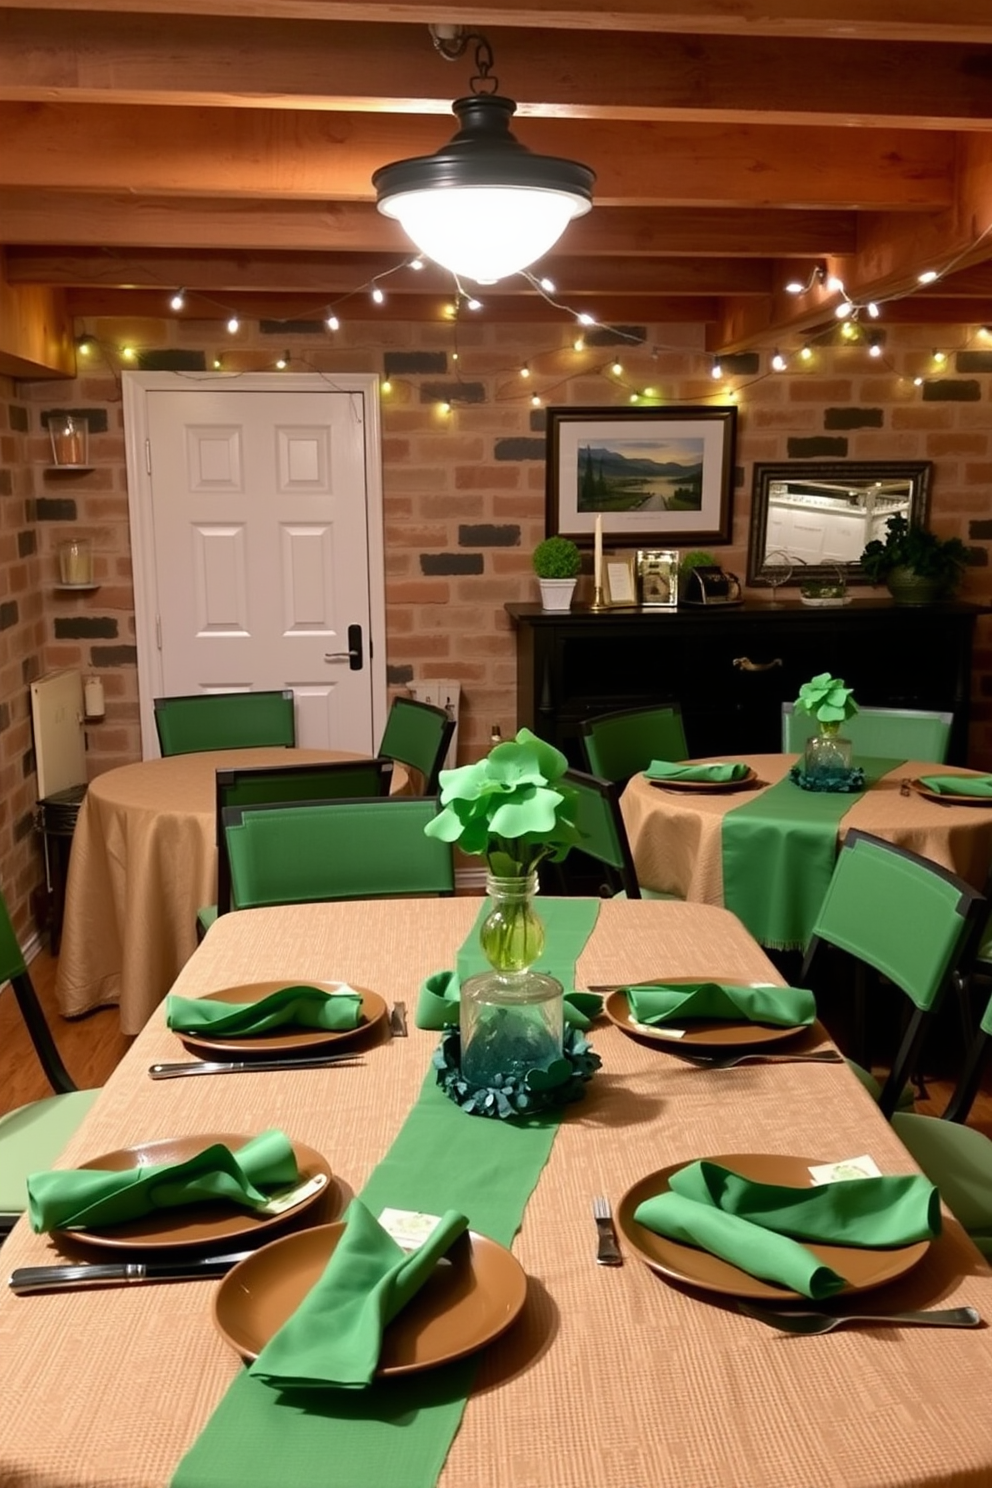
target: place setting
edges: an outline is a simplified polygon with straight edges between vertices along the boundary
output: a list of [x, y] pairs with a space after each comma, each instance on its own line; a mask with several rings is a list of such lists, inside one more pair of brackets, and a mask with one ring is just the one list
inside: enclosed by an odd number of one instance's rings
[[665, 790], [715, 792], [725, 793], [757, 788], [765, 783], [758, 779], [755, 770], [744, 762], [717, 762], [701, 763], [652, 760], [642, 775], [653, 787]]
[[939, 805], [950, 806], [992, 807], [992, 775], [977, 773], [950, 775], [931, 775], [915, 778], [907, 778], [902, 784], [903, 793], [914, 792], [924, 799]]
[[827, 1035], [816, 1021], [815, 999], [809, 990], [762, 983], [668, 978], [608, 989], [602, 1011], [624, 1034], [640, 1042], [650, 1043], [687, 1062], [710, 1068], [728, 1068], [745, 1061], [843, 1063], [842, 1057], [835, 1049], [812, 1047], [808, 1036], [802, 1047], [778, 1048], [811, 1033], [819, 1044]]
[[189, 1051], [200, 1056], [200, 1061], [158, 1062], [148, 1069], [153, 1080], [192, 1075], [359, 1065], [366, 1035], [377, 1029], [389, 1036], [403, 1036], [406, 1008], [389, 1009], [384, 999], [375, 992], [343, 982], [290, 982], [285, 979], [235, 985], [217, 989], [192, 999], [170, 994], [165, 1001], [166, 1024]]
[[[670, 1165], [643, 1176], [625, 1192], [616, 1207], [616, 1229], [626, 1248], [663, 1280], [688, 1288], [702, 1300], [729, 1300], [738, 1311], [780, 1331], [812, 1336], [833, 1331], [841, 1323], [900, 1323], [949, 1327], [974, 1327], [983, 1321], [973, 1308], [862, 1312], [849, 1310], [849, 1301], [904, 1277], [921, 1262], [942, 1231], [938, 1189], [922, 1175], [883, 1175], [869, 1154], [834, 1163], [807, 1156], [734, 1152]], [[809, 1310], [808, 1303], [827, 1304], [824, 1310]], [[844, 1311], [832, 1311], [835, 1298]]]

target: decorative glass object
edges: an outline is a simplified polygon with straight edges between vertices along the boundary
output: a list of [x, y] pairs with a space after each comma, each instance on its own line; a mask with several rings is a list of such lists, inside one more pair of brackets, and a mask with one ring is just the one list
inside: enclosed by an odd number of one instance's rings
[[63, 586], [72, 587], [88, 586], [92, 584], [93, 574], [92, 555], [90, 543], [87, 539], [73, 538], [60, 543], [58, 551], [60, 581]]
[[88, 424], [85, 419], [74, 415], [51, 415], [49, 422], [49, 428], [54, 465], [61, 467], [85, 467], [88, 459]]
[[465, 980], [460, 991], [461, 1077], [472, 1086], [492, 1086], [502, 1076], [520, 1077], [535, 1066], [545, 1067], [563, 1055], [563, 987], [555, 978], [530, 970], [544, 948], [544, 927], [533, 905], [538, 876], [533, 872], [525, 876], [504, 878], [488, 874], [486, 888], [492, 906], [480, 930], [480, 944], [493, 969]]
[[811, 736], [806, 745], [805, 754], [805, 773], [808, 781], [815, 787], [817, 783], [826, 784], [850, 775], [852, 767], [852, 745], [850, 740], [840, 735], [840, 722], [819, 722], [819, 732]]

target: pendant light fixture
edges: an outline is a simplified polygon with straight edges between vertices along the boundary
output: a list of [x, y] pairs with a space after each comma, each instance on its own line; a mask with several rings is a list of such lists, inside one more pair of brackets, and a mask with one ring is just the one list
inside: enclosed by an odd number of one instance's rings
[[[455, 100], [452, 107], [461, 127], [448, 144], [433, 154], [384, 165], [372, 175], [379, 211], [398, 220], [419, 251], [461, 278], [488, 284], [526, 269], [551, 248], [573, 218], [590, 211], [594, 171], [575, 161], [534, 154], [515, 139], [509, 128], [516, 102], [497, 93], [498, 79], [490, 75], [492, 52], [483, 37], [475, 36], [477, 74], [471, 79], [472, 95]], [[456, 39], [441, 43], [435, 33], [435, 46], [449, 60], [463, 52], [468, 38], [460, 32]]]

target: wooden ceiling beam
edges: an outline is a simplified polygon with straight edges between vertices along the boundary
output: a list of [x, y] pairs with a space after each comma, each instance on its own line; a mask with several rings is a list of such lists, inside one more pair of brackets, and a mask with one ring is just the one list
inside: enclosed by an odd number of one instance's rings
[[[766, 121], [923, 129], [987, 129], [992, 46], [867, 41], [856, 48], [841, 40], [644, 34], [633, 49], [629, 33], [501, 30], [491, 37], [504, 84], [524, 116], [727, 122]], [[449, 114], [451, 99], [467, 89], [470, 57], [453, 67], [436, 54], [420, 28], [252, 18], [234, 31], [226, 17], [132, 15], [125, 29], [112, 14], [79, 14], [70, 21], [53, 11], [0, 11], [0, 100], [79, 103]]]
[[[258, 203], [246, 200], [139, 196], [130, 194], [27, 189], [0, 190], [0, 238], [7, 243], [123, 247], [324, 251], [405, 253], [413, 249], [400, 228], [369, 203], [325, 203], [274, 199]], [[849, 211], [705, 208], [597, 208], [571, 225], [562, 244], [570, 256], [656, 258], [676, 256], [766, 258], [781, 254], [815, 259], [854, 252], [857, 238], [857, 216]]]
[[[144, 251], [138, 256], [118, 250], [112, 253], [81, 248], [20, 248], [7, 246], [7, 278], [10, 283], [143, 288], [156, 284], [170, 289], [180, 284], [190, 291], [256, 291], [347, 292], [385, 275], [392, 293], [449, 295], [455, 288], [451, 274], [430, 262], [417, 272], [395, 256], [359, 254], [297, 253], [206, 254], [188, 251]], [[557, 299], [573, 294], [598, 295], [768, 294], [771, 288], [770, 264], [754, 259], [597, 260], [562, 256], [545, 259], [540, 270], [555, 282]], [[534, 294], [518, 275], [479, 291], [484, 297]]]
[[[371, 200], [371, 173], [385, 162], [435, 150], [451, 136], [438, 120], [396, 115], [143, 108], [0, 103], [0, 188], [126, 190], [140, 193]], [[885, 130], [839, 132], [815, 127], [780, 131], [770, 126], [696, 125], [601, 121], [592, 130], [581, 120], [528, 119], [524, 142], [535, 151], [584, 159], [597, 173], [595, 199], [603, 205], [828, 206], [879, 210], [940, 209], [950, 205], [955, 135]]]
[[[988, 10], [983, 0], [946, 0], [939, 8], [920, 0], [906, 0], [896, 8], [890, 0], [763, 0], [759, 8], [749, 0], [613, 0], [607, 5], [597, 0], [490, 0], [486, 3], [457, 0], [307, 0], [30, 0], [32, 9], [67, 12], [96, 11], [112, 14], [198, 14], [231, 17], [403, 23], [422, 26], [443, 23], [481, 27], [513, 26], [600, 31], [612, 30], [745, 36], [839, 37], [860, 40], [909, 40], [986, 43], [988, 37]], [[0, 0], [0, 10], [22, 8], [27, 0]]]
[[[356, 294], [345, 301], [329, 295], [324, 301], [318, 293], [303, 297], [297, 292], [268, 295], [246, 292], [212, 302], [193, 297], [184, 312], [168, 310], [161, 289], [70, 288], [65, 291], [68, 312], [79, 319], [112, 318], [223, 322], [234, 312], [241, 320], [321, 321], [333, 301], [337, 315], [350, 321], [387, 322], [392, 320], [449, 321], [452, 295], [392, 295], [387, 288], [386, 300], [380, 307], [372, 304], [368, 294]], [[601, 324], [616, 326], [707, 323], [719, 319], [722, 303], [717, 297], [649, 295], [620, 297], [599, 295], [569, 295], [570, 308], [558, 309], [533, 295], [487, 297], [480, 312], [461, 311], [465, 322], [575, 323], [575, 312], [586, 311]]]

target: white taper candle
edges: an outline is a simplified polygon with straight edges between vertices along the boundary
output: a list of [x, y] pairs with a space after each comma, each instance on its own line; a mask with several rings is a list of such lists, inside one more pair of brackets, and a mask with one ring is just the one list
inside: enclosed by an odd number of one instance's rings
[[598, 513], [595, 519], [594, 538], [594, 585], [596, 589], [601, 588], [602, 580], [603, 545], [602, 530], [602, 515]]

